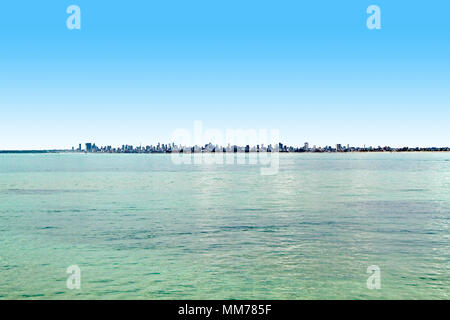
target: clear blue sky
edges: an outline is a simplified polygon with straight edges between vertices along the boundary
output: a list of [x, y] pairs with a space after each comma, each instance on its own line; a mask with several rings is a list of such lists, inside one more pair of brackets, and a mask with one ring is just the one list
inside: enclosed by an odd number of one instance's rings
[[[102, 145], [112, 145], [167, 142], [176, 128], [192, 129], [194, 120], [202, 120], [205, 128], [274, 128], [280, 130], [281, 140], [289, 144], [333, 145], [337, 143], [356, 145], [450, 145], [450, 2], [445, 0], [413, 1], [358, 0], [350, 1], [249, 0], [93, 1], [81, 0], [27, 1], [18, 0], [3, 2], [0, 9], [0, 149], [68, 148], [89, 141]], [[368, 30], [366, 8], [372, 4], [380, 5], [382, 30]], [[71, 3], [81, 7], [81, 30], [68, 30], [66, 9]]]

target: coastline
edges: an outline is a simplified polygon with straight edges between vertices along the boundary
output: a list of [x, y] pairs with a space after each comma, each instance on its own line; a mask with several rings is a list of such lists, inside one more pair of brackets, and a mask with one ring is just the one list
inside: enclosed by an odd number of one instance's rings
[[[169, 151], [161, 152], [92, 152], [65, 150], [0, 150], [0, 154], [57, 154], [61, 153], [68, 154], [170, 154], [174, 153], [187, 154], [212, 154], [217, 153], [215, 152], [208, 151], [188, 152], [167, 152]], [[446, 153], [450, 152], [450, 148], [447, 150], [394, 150], [388, 151], [380, 150], [352, 151], [277, 151], [271, 151], [273, 152], [289, 154], [300, 154], [304, 153], [309, 154], [355, 154], [374, 153], [378, 154], [383, 153], [387, 154], [390, 153]], [[237, 151], [239, 152], [216, 152], [218, 153], [235, 153], [239, 154], [250, 153], [269, 153], [271, 152], [249, 151]]]

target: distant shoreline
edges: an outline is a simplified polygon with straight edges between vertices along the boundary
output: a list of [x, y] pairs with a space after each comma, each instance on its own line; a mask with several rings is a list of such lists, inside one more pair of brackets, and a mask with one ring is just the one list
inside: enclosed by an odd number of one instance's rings
[[19, 153], [28, 153], [26, 154], [35, 153], [39, 154], [46, 153], [68, 153], [73, 151], [61, 150], [0, 150], [0, 154]]
[[[215, 154], [215, 152], [206, 151], [192, 152], [123, 152], [83, 152], [68, 150], [0, 150], [0, 154], [59, 154], [63, 153], [66, 154], [172, 154], [172, 153], [189, 155], [190, 154]], [[376, 153], [445, 153], [450, 152], [450, 150], [398, 150], [385, 151], [374, 150], [370, 151], [300, 151], [280, 151], [277, 153], [296, 154], [353, 154]], [[270, 152], [248, 151], [249, 152], [241, 151], [236, 152], [216, 152], [226, 154], [233, 153], [242, 154], [251, 153], [272, 153]]]

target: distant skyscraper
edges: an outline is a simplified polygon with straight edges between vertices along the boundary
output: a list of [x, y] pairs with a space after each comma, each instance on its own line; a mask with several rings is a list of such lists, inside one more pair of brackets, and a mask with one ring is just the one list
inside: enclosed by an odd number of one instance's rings
[[92, 152], [92, 143], [86, 143], [86, 151], [88, 152]]

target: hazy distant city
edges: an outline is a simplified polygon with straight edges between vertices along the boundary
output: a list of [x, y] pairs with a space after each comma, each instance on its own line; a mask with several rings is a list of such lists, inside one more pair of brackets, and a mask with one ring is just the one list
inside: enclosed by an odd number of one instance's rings
[[104, 146], [99, 147], [94, 143], [86, 143], [83, 147], [80, 143], [78, 148], [72, 147], [70, 151], [75, 152], [98, 153], [189, 153], [209, 153], [220, 152], [233, 153], [264, 152], [306, 153], [305, 152], [313, 153], [334, 152], [425, 152], [435, 152], [450, 151], [450, 147], [406, 147], [396, 148], [388, 146], [383, 147], [379, 146], [375, 147], [371, 146], [356, 147], [348, 145], [337, 144], [336, 146], [325, 146], [323, 147], [314, 145], [312, 146], [306, 141], [302, 147], [288, 146], [281, 143], [274, 145], [270, 144], [266, 146], [264, 144], [252, 146], [248, 145], [242, 146], [234, 145], [220, 146], [209, 143], [202, 146], [181, 146], [174, 143], [168, 144], [159, 143], [155, 145], [140, 146], [124, 145], [120, 147]]
[[168, 144], [160, 143], [153, 145], [142, 146], [124, 145], [118, 147], [106, 146], [98, 146], [94, 143], [79, 144], [78, 147], [73, 147], [69, 149], [22, 150], [0, 150], [0, 153], [38, 153], [61, 152], [92, 153], [136, 153], [140, 154], [161, 153], [213, 153], [217, 152], [230, 153], [267, 152], [296, 153], [337, 153], [360, 152], [450, 152], [450, 147], [416, 147], [364, 146], [362, 147], [338, 144], [335, 146], [319, 146], [311, 145], [306, 141], [302, 147], [294, 146], [289, 146], [282, 143], [264, 145], [264, 144], [252, 146], [248, 145], [243, 146], [235, 145], [220, 146], [209, 143], [202, 146], [197, 145], [193, 146], [183, 146], [172, 143]]

